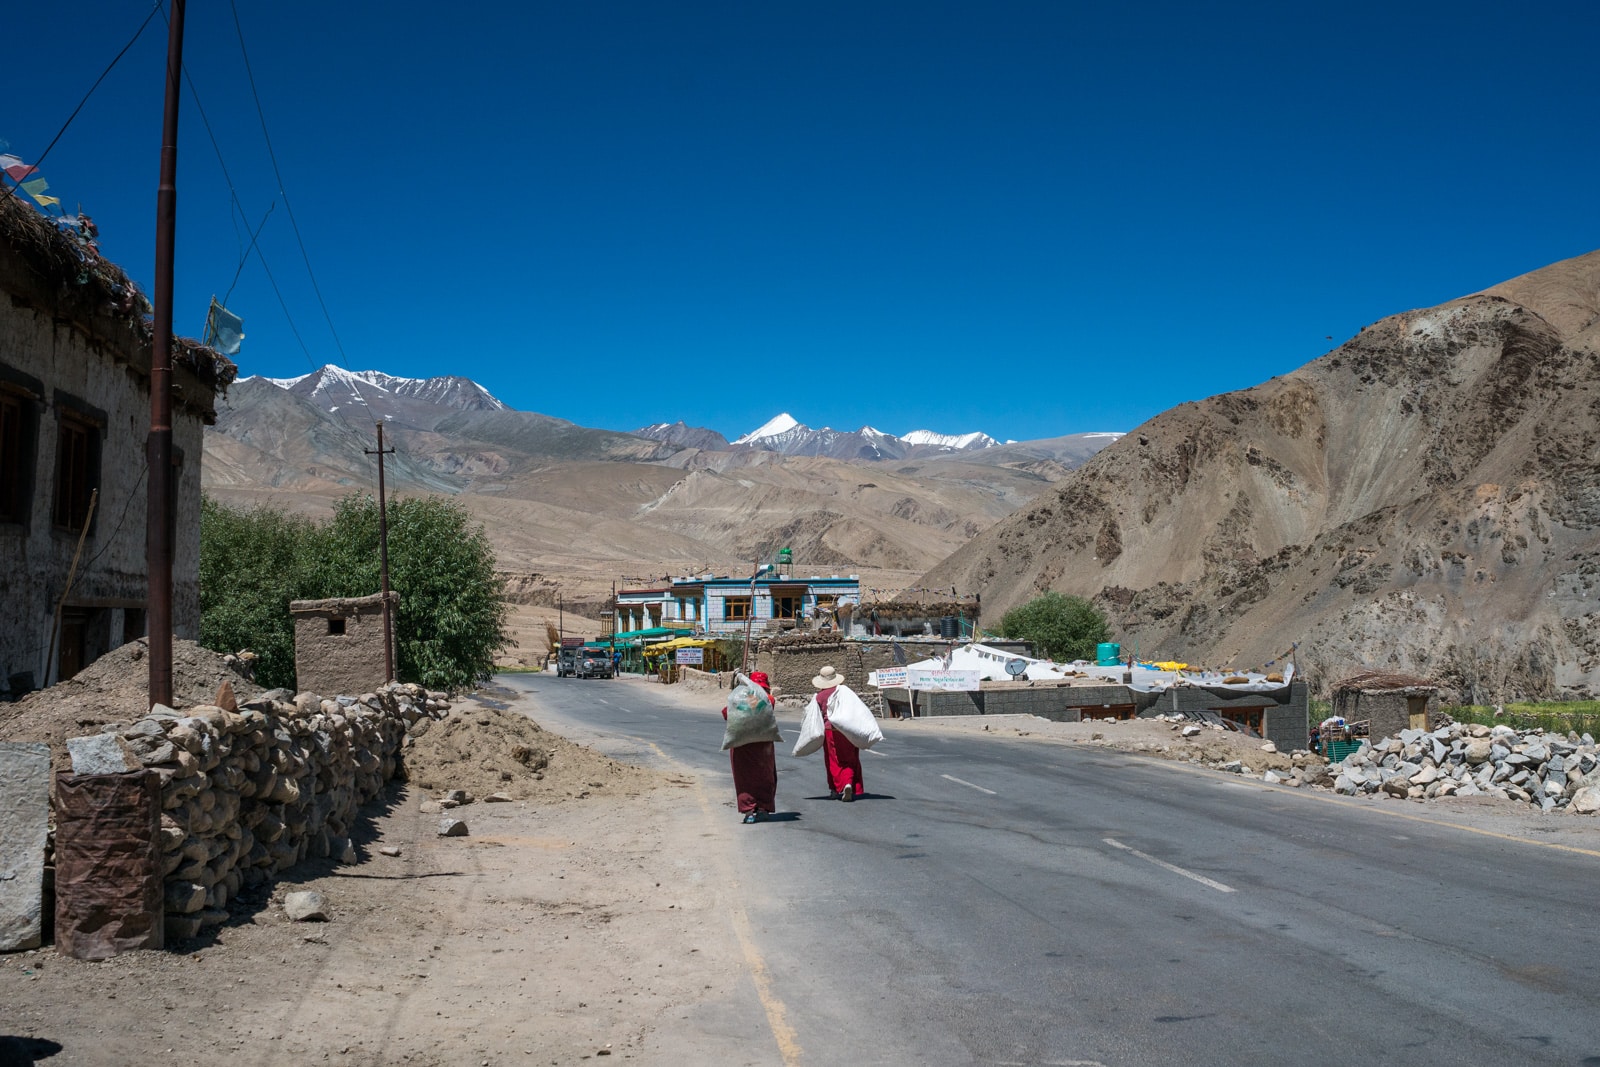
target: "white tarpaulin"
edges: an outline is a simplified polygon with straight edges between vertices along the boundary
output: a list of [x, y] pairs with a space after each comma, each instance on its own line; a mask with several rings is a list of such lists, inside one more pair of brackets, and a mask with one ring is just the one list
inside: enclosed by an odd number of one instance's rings
[[[1269, 682], [1264, 674], [1255, 672], [1235, 673], [1195, 671], [1165, 671], [1138, 665], [1130, 671], [1124, 666], [1101, 667], [1081, 661], [1066, 665], [1024, 656], [981, 644], [974, 643], [953, 648], [947, 656], [935, 657], [910, 664], [908, 670], [976, 671], [982, 681], [1008, 681], [1014, 678], [1006, 669], [1007, 663], [1019, 660], [1026, 664], [1025, 671], [1017, 680], [1046, 681], [1064, 679], [1069, 670], [1080, 677], [1093, 679], [1104, 684], [1127, 685], [1130, 689], [1141, 692], [1163, 691], [1175, 685], [1189, 685], [1229, 692], [1266, 692], [1281, 689], [1293, 680], [1295, 672], [1293, 663], [1284, 664], [1281, 682]], [[1223, 678], [1242, 677], [1245, 681], [1225, 685]], [[1128, 682], [1123, 682], [1124, 674], [1132, 674]]]

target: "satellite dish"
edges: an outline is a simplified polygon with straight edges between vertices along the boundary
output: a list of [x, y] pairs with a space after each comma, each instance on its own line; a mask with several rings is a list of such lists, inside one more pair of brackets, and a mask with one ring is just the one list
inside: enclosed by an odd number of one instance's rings
[[1007, 673], [1014, 678], [1020, 677], [1026, 673], [1027, 667], [1027, 662], [1019, 658], [1014, 658], [1007, 661], [1004, 666]]

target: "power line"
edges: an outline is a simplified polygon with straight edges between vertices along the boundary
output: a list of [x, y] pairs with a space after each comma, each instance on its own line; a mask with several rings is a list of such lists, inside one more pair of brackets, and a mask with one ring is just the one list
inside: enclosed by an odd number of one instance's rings
[[[127, 44], [122, 48], [97, 78], [46, 148], [32, 165], [35, 171], [42, 166], [46, 158], [99, 86], [126, 53], [135, 44], [157, 12], [162, 10], [160, 0], [158, 0]], [[15, 190], [4, 186], [7, 195], [16, 196]]]
[[[232, 11], [245, 69], [278, 187], [278, 194], [283, 200], [313, 288], [344, 365], [349, 362], [318, 283], [282, 177], [253, 75], [236, 2], [229, 0]], [[352, 377], [351, 387], [375, 424], [378, 420]]]
[[[281, 290], [274, 277], [258, 242], [260, 233], [277, 201], [276, 196], [250, 238], [249, 244], [244, 248], [238, 266], [222, 303], [226, 304], [252, 251], [260, 262], [284, 314], [287, 323], [310, 369], [314, 372], [318, 369], [314, 359], [296, 324]], [[235, 213], [248, 224], [245, 210], [229, 171], [219, 142], [211, 125], [194, 81], [185, 64], [183, 72], [190, 94], [212, 146], [230, 194], [230, 218]], [[353, 429], [337, 422], [336, 427], [349, 437], [353, 443], [364, 449], [365, 441]], [[372, 410], [356, 387], [356, 395], [370, 416], [375, 419]], [[252, 80], [252, 93], [255, 87]], [[274, 160], [274, 168], [276, 174], [276, 164]], [[248, 67], [248, 56], [245, 61]], [[237, 27], [237, 12], [235, 13]]]

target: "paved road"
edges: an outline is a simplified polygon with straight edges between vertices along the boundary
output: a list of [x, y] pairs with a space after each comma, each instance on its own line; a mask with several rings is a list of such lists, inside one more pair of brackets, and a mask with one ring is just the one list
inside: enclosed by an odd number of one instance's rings
[[[889, 726], [885, 743], [863, 757], [867, 796], [851, 806], [827, 800], [820, 756], [796, 761], [779, 745], [781, 822], [739, 828], [746, 910], [774, 998], [795, 1032], [789, 1046], [752, 1026], [754, 1063], [853, 1064], [1269, 1065], [1297, 1064], [1600, 1064], [1600, 832], [1590, 855], [1420, 822], [1386, 807], [1277, 788], [1201, 769], [1099, 750]], [[533, 697], [523, 705], [547, 726], [618, 756], [653, 763], [664, 757], [703, 775], [733, 799], [714, 701], [689, 709], [677, 695], [636, 680], [583, 682], [525, 675], [500, 679]], [[780, 720], [791, 738], [799, 716]]]

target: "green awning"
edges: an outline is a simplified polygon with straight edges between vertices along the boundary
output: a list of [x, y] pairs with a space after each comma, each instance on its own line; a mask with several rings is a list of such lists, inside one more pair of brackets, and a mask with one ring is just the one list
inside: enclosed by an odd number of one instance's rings
[[645, 638], [679, 636], [683, 631], [666, 627], [652, 627], [639, 630], [620, 632], [615, 635], [615, 640], [620, 641]]

